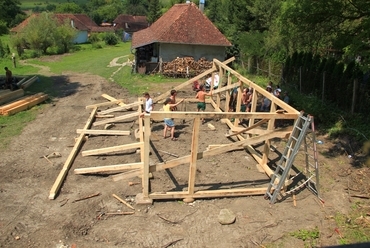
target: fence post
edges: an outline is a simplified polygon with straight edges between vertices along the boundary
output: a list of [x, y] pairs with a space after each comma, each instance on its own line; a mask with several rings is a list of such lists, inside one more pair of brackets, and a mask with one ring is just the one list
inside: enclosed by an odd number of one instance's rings
[[354, 81], [353, 90], [352, 103], [351, 110], [351, 114], [354, 114], [355, 110], [356, 96], [358, 85], [358, 81], [356, 78]]

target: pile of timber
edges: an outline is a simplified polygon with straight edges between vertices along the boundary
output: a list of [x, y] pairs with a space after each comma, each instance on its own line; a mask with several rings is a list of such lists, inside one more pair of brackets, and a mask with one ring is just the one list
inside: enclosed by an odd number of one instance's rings
[[[0, 114], [3, 115], [12, 115], [19, 112], [26, 110], [48, 99], [48, 95], [43, 93], [38, 93], [33, 95], [19, 98], [18, 100], [2, 106], [0, 108]], [[18, 90], [16, 91], [22, 91], [24, 96], [24, 92], [22, 89]]]
[[207, 61], [204, 57], [199, 59], [198, 61], [195, 61], [193, 57], [184, 57], [180, 58], [177, 58], [174, 60], [170, 62], [164, 62], [162, 66], [162, 74], [166, 76], [177, 77], [192, 77], [196, 75], [198, 75], [211, 68], [212, 68], [213, 62], [211, 61]]

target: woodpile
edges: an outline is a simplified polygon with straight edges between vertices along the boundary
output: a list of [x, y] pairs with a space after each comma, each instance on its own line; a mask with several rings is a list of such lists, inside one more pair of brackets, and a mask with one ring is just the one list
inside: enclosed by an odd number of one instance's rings
[[43, 93], [38, 93], [36, 94], [18, 99], [18, 100], [8, 104], [0, 107], [0, 114], [3, 115], [12, 115], [19, 112], [26, 110], [48, 99], [48, 95]]
[[211, 68], [213, 64], [212, 61], [207, 61], [204, 57], [199, 59], [198, 61], [195, 61], [193, 57], [185, 57], [179, 58], [179, 57], [174, 60], [170, 62], [163, 62], [162, 69], [162, 74], [166, 76], [177, 77], [193, 77], [196, 75], [198, 75]]
[[0, 107], [0, 115], [12, 115], [19, 112], [26, 110], [48, 99], [48, 95], [43, 93], [39, 93], [29, 96], [25, 96], [24, 97], [25, 93], [24, 89], [28, 88], [32, 84], [38, 80], [38, 76], [34, 76], [30, 78], [24, 77], [23, 79], [16, 83], [16, 88], [20, 88], [13, 91], [8, 89], [4, 90], [0, 90], [0, 104], [7, 104]]

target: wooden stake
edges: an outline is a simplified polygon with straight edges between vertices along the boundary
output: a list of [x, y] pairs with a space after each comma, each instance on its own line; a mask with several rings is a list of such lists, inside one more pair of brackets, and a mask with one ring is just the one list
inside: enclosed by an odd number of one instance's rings
[[131, 215], [135, 213], [136, 212], [119, 212], [115, 213], [105, 213], [105, 215]]
[[116, 198], [118, 200], [124, 204], [128, 207], [134, 210], [135, 210], [132, 206], [122, 199], [116, 195], [114, 194], [111, 195]]
[[43, 157], [51, 164], [54, 164], [44, 155]]
[[100, 195], [100, 192], [94, 194], [81, 198], [77, 199], [73, 201], [72, 202], [72, 203], [77, 202], [83, 200], [84, 200], [95, 197]]
[[296, 197], [294, 193], [293, 195], [293, 204], [295, 208], [296, 206]]

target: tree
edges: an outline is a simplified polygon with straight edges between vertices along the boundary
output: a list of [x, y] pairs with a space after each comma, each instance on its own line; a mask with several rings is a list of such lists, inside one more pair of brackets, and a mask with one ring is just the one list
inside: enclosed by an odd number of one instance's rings
[[56, 20], [54, 19], [52, 14], [44, 12], [39, 15], [35, 16], [31, 18], [27, 26], [23, 29], [23, 36], [27, 43], [29, 44], [30, 48], [38, 51], [41, 53], [45, 54], [47, 49], [48, 48], [55, 44], [56, 35], [57, 31], [57, 27], [58, 25]]
[[123, 3], [126, 14], [133, 15], [146, 15], [147, 13], [148, 5], [148, 1], [146, 0], [124, 0]]
[[55, 13], [71, 13], [76, 14], [81, 13], [83, 12], [81, 7], [80, 6], [73, 2], [70, 2], [66, 3], [62, 3], [57, 5], [55, 9]]
[[65, 22], [57, 27], [56, 37], [55, 42], [56, 40], [56, 45], [62, 48], [62, 52], [64, 53], [69, 52], [70, 47], [72, 46], [72, 42], [73, 40], [77, 35], [77, 30], [73, 28], [70, 24], [70, 20], [65, 20]]
[[159, 0], [150, 0], [149, 4], [149, 8], [147, 18], [149, 23], [153, 23], [160, 18], [161, 14], [161, 10]]
[[2, 21], [6, 23], [7, 27], [13, 27], [11, 26], [16, 24], [13, 21], [14, 17], [18, 15], [16, 14], [24, 14], [21, 10], [20, 5], [19, 7], [20, 3], [18, 0], [1, 0], [0, 3], [0, 21]]

